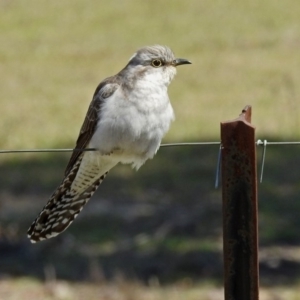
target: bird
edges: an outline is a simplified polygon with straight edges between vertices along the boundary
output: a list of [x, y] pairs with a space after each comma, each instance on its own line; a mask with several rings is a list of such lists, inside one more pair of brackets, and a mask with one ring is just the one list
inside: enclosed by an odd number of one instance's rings
[[[77, 140], [76, 144], [65, 171], [64, 177], [61, 183], [53, 193], [40, 213], [29, 228], [27, 234], [30, 241], [34, 243], [54, 237], [66, 230], [78, 215], [102, 182], [110, 170], [119, 163], [126, 164], [131, 164], [132, 168], [138, 170], [148, 159], [152, 159], [158, 150], [162, 139], [169, 129], [171, 123], [174, 119], [174, 112], [168, 96], [168, 87], [175, 75], [177, 66], [191, 64], [189, 60], [181, 58], [175, 58], [174, 54], [169, 47], [160, 45], [142, 47], [133, 54], [126, 65], [119, 73], [103, 80], [98, 86], [95, 91]], [[87, 148], [94, 148], [96, 151], [83, 151]]]

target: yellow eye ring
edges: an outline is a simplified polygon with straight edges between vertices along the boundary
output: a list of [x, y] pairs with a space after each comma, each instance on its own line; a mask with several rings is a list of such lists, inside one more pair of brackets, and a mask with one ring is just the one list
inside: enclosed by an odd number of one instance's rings
[[162, 67], [162, 63], [163, 64], [161, 60], [157, 59], [153, 59], [155, 60], [152, 60], [151, 65], [156, 68], [160, 67], [161, 65]]

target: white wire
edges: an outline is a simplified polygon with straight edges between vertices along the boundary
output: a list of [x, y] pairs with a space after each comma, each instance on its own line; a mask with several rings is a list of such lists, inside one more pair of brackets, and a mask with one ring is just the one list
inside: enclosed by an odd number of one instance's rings
[[281, 142], [270, 142], [266, 140], [262, 141], [263, 140], [257, 140], [256, 144], [259, 146], [272, 145], [300, 145], [300, 141], [289, 141], [283, 142], [285, 141]]

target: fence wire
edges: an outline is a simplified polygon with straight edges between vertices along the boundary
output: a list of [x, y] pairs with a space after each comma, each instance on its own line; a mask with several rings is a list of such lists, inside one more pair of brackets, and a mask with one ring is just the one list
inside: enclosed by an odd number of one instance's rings
[[[92, 151], [97, 151], [97, 149], [95, 148], [83, 148], [85, 149], [68, 148], [62, 149], [64, 148], [60, 149], [17, 149], [19, 150], [12, 149], [4, 150], [0, 150], [0, 154], [11, 153], [47, 153], [64, 152], [83, 151], [87, 151], [85, 152]], [[218, 145], [221, 143], [219, 142], [188, 142], [186, 143], [177, 143], [161, 144], [160, 147], [169, 147], [188, 146], [197, 146], [214, 145]]]
[[[95, 148], [86, 148], [82, 149], [72, 148], [56, 148], [58, 149], [51, 148], [45, 149], [2, 149], [0, 150], [0, 154], [19, 153], [59, 153], [64, 152], [83, 151], [87, 152], [90, 151], [97, 151], [97, 149]], [[177, 143], [173, 143], [161, 144], [160, 147], [164, 148], [171, 147], [175, 147], [198, 146], [202, 146], [221, 145], [221, 142], [215, 141], [217, 142], [195, 142]], [[270, 142], [266, 140], [261, 141], [263, 140], [258, 139], [256, 142], [257, 147], [258, 146], [262, 146], [266, 147], [268, 145], [300, 145], [300, 141], [296, 141]]]
[[[215, 188], [218, 188], [220, 179], [220, 175], [222, 146], [221, 142], [217, 141], [213, 142], [196, 142], [174, 143], [168, 143], [159, 145], [161, 148], [178, 147], [193, 147], [204, 146], [219, 145], [219, 151], [217, 161], [216, 173], [215, 182]], [[5, 150], [5, 149], [0, 150], [0, 154], [27, 153], [58, 153], [79, 151], [83, 151], [87, 152], [92, 151], [97, 151], [97, 148], [86, 148], [82, 149], [72, 148], [56, 148], [58, 149], [51, 148], [46, 149], [9, 149]], [[268, 145], [274, 146], [293, 145], [300, 145], [300, 141], [280, 141], [282, 142], [276, 141], [270, 141], [258, 139], [255, 144], [258, 146], [263, 146], [262, 159], [261, 157], [260, 179], [260, 183], [262, 183], [266, 154], [266, 149]]]

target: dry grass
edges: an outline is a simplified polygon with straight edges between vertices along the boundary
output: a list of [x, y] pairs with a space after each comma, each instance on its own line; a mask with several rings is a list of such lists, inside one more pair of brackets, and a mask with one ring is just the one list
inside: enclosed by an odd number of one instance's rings
[[[62, 281], [46, 284], [27, 278], [15, 280], [2, 280], [0, 283], [0, 299], [11, 300], [19, 300], [17, 299], [29, 300], [33, 299], [40, 300], [81, 300], [85, 299], [94, 300], [163, 300], [167, 299], [178, 300], [184, 299], [189, 300], [224, 300], [224, 294], [223, 289], [214, 286], [210, 284], [196, 285], [192, 284], [189, 280], [183, 280], [171, 286], [159, 286], [155, 281], [149, 286], [145, 286], [138, 283], [127, 282], [123, 281], [111, 283], [105, 283], [89, 284], [85, 283], [75, 284]], [[260, 300], [300, 300], [300, 291], [299, 287], [295, 289], [285, 287], [267, 288], [265, 287], [260, 289]]]

